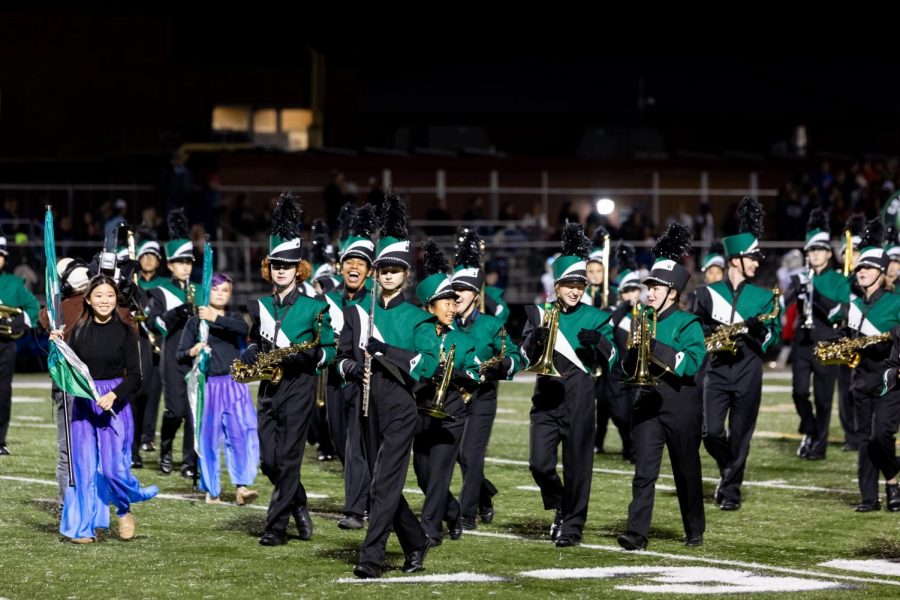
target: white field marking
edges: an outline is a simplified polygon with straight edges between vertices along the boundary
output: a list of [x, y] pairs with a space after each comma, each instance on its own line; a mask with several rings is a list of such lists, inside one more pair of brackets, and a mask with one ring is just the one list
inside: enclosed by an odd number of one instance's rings
[[33, 389], [48, 390], [52, 389], [52, 383], [49, 381], [18, 382], [17, 382], [14, 381], [11, 386], [15, 389]]
[[598, 579], [645, 578], [657, 584], [629, 585], [615, 585], [616, 589], [650, 593], [700, 594], [782, 592], [814, 591], [847, 587], [837, 582], [805, 579], [794, 577], [772, 577], [759, 575], [751, 572], [713, 567], [662, 567], [623, 566], [619, 567], [597, 568], [547, 569], [522, 572], [520, 576], [551, 580], [572, 579]]
[[[827, 488], [812, 486], [805, 486], [789, 484], [780, 480], [766, 481], [749, 481], [745, 480], [742, 485], [752, 487], [759, 487], [771, 489], [797, 490], [802, 491], [825, 492], [847, 494], [857, 494], [857, 491], [832, 488]], [[521, 466], [528, 466], [528, 462], [526, 461], [486, 457], [484, 462]], [[604, 474], [619, 475], [631, 477], [635, 474], [633, 471], [599, 468], [593, 468], [593, 472]], [[714, 483], [718, 483], [719, 479], [712, 477], [704, 477], [703, 481]], [[674, 475], [660, 474], [659, 478], [674, 479]], [[562, 464], [557, 466], [562, 469]]]
[[781, 403], [782, 404], [762, 405], [760, 408], [760, 412], [773, 413], [779, 413], [792, 414], [796, 412], [796, 407], [792, 404], [785, 403]]
[[12, 421], [24, 421], [41, 422], [46, 420], [41, 417], [35, 416], [28, 416], [22, 415], [24, 416], [13, 416]]
[[[537, 486], [524, 485], [522, 486], [515, 486], [517, 490], [533, 492], [540, 492], [540, 488]], [[655, 489], [662, 491], [676, 491], [676, 487], [658, 483], [655, 485]]]
[[762, 393], [789, 393], [793, 391], [793, 387], [784, 385], [762, 385]]
[[51, 429], [57, 429], [57, 424], [40, 423], [30, 423], [14, 422], [10, 422], [12, 427], [38, 428]]
[[[739, 561], [726, 559], [719, 559], [697, 556], [648, 551], [626, 551], [622, 547], [590, 544], [581, 544], [582, 548], [614, 553], [621, 553], [667, 559], [685, 562], [698, 562], [707, 564], [728, 566], [743, 569], [769, 571], [811, 577], [820, 577], [845, 581], [869, 583], [877, 583], [895, 586], [900, 586], [900, 581], [837, 574], [796, 568], [782, 567], [760, 563]], [[547, 540], [527, 538], [512, 534], [496, 533], [477, 530], [465, 531], [464, 536], [468, 535], [528, 542], [549, 545], [554, 542]]]
[[405, 584], [422, 583], [492, 583], [509, 581], [507, 578], [491, 575], [467, 572], [459, 572], [461, 573], [441, 574], [436, 574], [404, 577], [402, 576], [374, 579], [342, 578], [335, 580], [335, 583], [359, 584], [378, 583], [376, 584], [395, 583]]
[[526, 420], [501, 419], [494, 419], [494, 423], [502, 424], [519, 425], [530, 425], [530, 421]]
[[416, 488], [403, 488], [403, 493], [418, 495], [424, 495], [424, 494], [420, 489]]
[[12, 403], [17, 404], [29, 404], [50, 403], [50, 397], [43, 397], [21, 396], [12, 396]]
[[497, 408], [497, 411], [496, 409], [497, 414], [515, 414], [519, 412], [514, 409], [502, 408]]
[[[186, 501], [204, 501], [205, 496], [201, 494], [175, 494], [159, 493], [155, 498]], [[0, 480], [3, 480], [52, 486], [58, 486], [57, 481], [43, 480], [31, 478], [9, 476], [0, 476]], [[307, 492], [308, 497], [314, 499], [326, 499], [330, 496], [323, 494], [311, 493]], [[262, 510], [267, 510], [265, 506], [247, 505], [251, 508], [258, 508]], [[227, 502], [222, 504], [228, 505]]]
[[835, 560], [819, 563], [819, 566], [841, 570], [875, 574], [876, 575], [900, 577], [900, 562], [893, 560], [871, 559], [867, 560]]

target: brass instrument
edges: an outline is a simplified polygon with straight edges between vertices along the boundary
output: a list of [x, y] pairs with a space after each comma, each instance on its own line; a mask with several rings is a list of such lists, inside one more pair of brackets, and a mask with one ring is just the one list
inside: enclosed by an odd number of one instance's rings
[[439, 363], [444, 367], [442, 376], [440, 382], [438, 382], [434, 397], [429, 403], [419, 407], [419, 412], [425, 415], [442, 420], [456, 420], [453, 416], [447, 413], [445, 409], [446, 401], [446, 396], [452, 379], [456, 345], [452, 344], [449, 351], [445, 356], [442, 347]]
[[807, 255], [805, 264], [807, 276], [807, 282], [805, 285], [805, 291], [806, 299], [804, 305], [804, 319], [801, 327], [804, 329], [812, 329], [814, 325], [813, 316], [813, 294], [814, 290], [813, 285], [814, 270], [810, 267], [809, 256]]
[[[650, 342], [656, 336], [657, 314], [653, 307], [643, 307], [637, 302], [632, 310], [630, 335], [626, 346], [630, 349], [635, 347], [638, 349], [637, 362], [634, 373], [622, 382], [628, 385], [653, 386], [658, 384], [658, 379], [650, 374], [650, 362], [659, 363], [655, 361], [650, 348]], [[665, 365], [660, 365], [665, 369]]]
[[[364, 366], [364, 380], [362, 392], [361, 410], [364, 417], [368, 417], [368, 411], [371, 387], [372, 361], [372, 355], [365, 351]], [[368, 329], [366, 340], [370, 339], [374, 333], [374, 319], [379, 286], [377, 278], [373, 277], [373, 285], [369, 316]]]
[[855, 338], [843, 338], [833, 341], [822, 341], [817, 344], [813, 354], [822, 365], [846, 365], [852, 368], [857, 367], [861, 359], [860, 351], [869, 346], [890, 340], [890, 332], [877, 335], [863, 336]]
[[288, 357], [318, 346], [320, 342], [323, 318], [327, 309], [322, 309], [317, 319], [317, 331], [314, 339], [300, 343], [292, 344], [284, 348], [277, 348], [268, 352], [260, 353], [254, 365], [247, 365], [237, 358], [233, 361], [230, 368], [230, 373], [235, 382], [244, 383], [265, 380], [271, 381], [273, 385], [279, 384], [283, 376], [283, 369], [280, 365]]
[[604, 309], [609, 306], [609, 275], [610, 249], [611, 243], [609, 233], [603, 236], [603, 248], [602, 252], [603, 268], [603, 278], [601, 302], [600, 308]]
[[849, 276], [852, 270], [853, 254], [853, 236], [851, 230], [845, 230], [845, 250], [843, 268], [843, 276]]
[[[479, 312], [484, 314], [486, 306], [485, 293], [485, 284], [482, 284], [479, 294]], [[485, 243], [482, 238], [479, 242], [479, 246], [481, 257], [481, 264], [480, 266], [483, 272], [484, 270], [484, 261]]]
[[25, 330], [14, 334], [12, 326], [11, 319], [16, 316], [21, 315], [23, 312], [21, 308], [14, 307], [0, 304], [0, 335], [8, 337], [11, 339], [17, 339], [23, 336], [25, 332]]
[[317, 378], [316, 397], [316, 406], [319, 408], [324, 408], [326, 404], [328, 370], [324, 368]]
[[[745, 322], [741, 321], [730, 325], [722, 325], [710, 335], [705, 337], [705, 342], [707, 353], [722, 352], [729, 352], [734, 355], [737, 351], [737, 336], [748, 332]], [[776, 319], [780, 313], [780, 290], [776, 287], [772, 289], [774, 306], [773, 310], [768, 313], [759, 316], [759, 321], [764, 324]]]
[[491, 368], [501, 363], [505, 358], [505, 350], [507, 333], [504, 326], [500, 331], [500, 349], [499, 354], [488, 359], [482, 362], [479, 367], [479, 372], [483, 380], [485, 372]]
[[553, 363], [553, 355], [558, 331], [559, 311], [559, 305], [555, 303], [551, 306], [547, 307], [542, 318], [541, 327], [549, 329], [549, 335], [544, 346], [540, 359], [534, 364], [524, 370], [545, 376], [556, 377], [561, 377], [561, 375], [556, 369]]
[[186, 297], [185, 303], [190, 305], [192, 314], [196, 312], [196, 307], [194, 306], [195, 300], [195, 287], [191, 283], [189, 279], [186, 283], [186, 287], [185, 291]]

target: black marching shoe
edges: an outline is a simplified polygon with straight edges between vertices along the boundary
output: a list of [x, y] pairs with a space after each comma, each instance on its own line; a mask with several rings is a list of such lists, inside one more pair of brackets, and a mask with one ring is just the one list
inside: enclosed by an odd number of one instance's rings
[[447, 525], [450, 539], [454, 541], [458, 540], [461, 536], [463, 532], [462, 521], [461, 515], [455, 518], [447, 521]]
[[647, 545], [647, 539], [636, 533], [630, 531], [619, 535], [617, 538], [619, 545], [626, 550], [632, 551], [645, 549]]
[[293, 516], [295, 520], [299, 537], [302, 540], [307, 541], [311, 539], [313, 532], [313, 525], [306, 506], [302, 506], [293, 512]]
[[132, 457], [131, 463], [131, 467], [132, 469], [136, 469], [143, 468], [144, 465], [142, 459], [140, 455], [136, 455]]
[[196, 472], [196, 468], [192, 466], [188, 465], [183, 465], [180, 471], [182, 477], [186, 479], [194, 479]]
[[702, 534], [694, 536], [686, 537], [684, 545], [689, 547], [698, 546], [702, 546], [704, 542]]
[[285, 532], [281, 531], [270, 530], [264, 533], [259, 540], [259, 544], [265, 546], [275, 546], [287, 544], [287, 537]]
[[741, 507], [741, 503], [733, 501], [727, 499], [723, 499], [720, 504], [719, 508], [724, 511], [738, 511]]
[[797, 450], [796, 454], [798, 458], [805, 459], [808, 457], [812, 443], [812, 439], [809, 435], [805, 435], [802, 439], [801, 443]]
[[159, 465], [160, 471], [164, 474], [170, 474], [173, 469], [173, 461], [171, 453], [167, 453], [160, 456]]
[[493, 520], [494, 516], [494, 511], [493, 506], [480, 506], [478, 510], [479, 512], [479, 520], [484, 524], [491, 524]]
[[858, 444], [857, 444], [850, 442], [845, 442], [842, 446], [842, 451], [845, 452], [857, 452], [858, 450]]
[[368, 563], [360, 563], [355, 566], [353, 572], [356, 577], [362, 579], [371, 579], [380, 578], [382, 575], [382, 568], [376, 565]]
[[469, 516], [461, 516], [459, 520], [460, 520], [460, 525], [462, 530], [475, 530], [477, 527], [475, 517]]
[[154, 443], [152, 442], [145, 442], [141, 444], [141, 450], [147, 452], [153, 452], [157, 449]]
[[560, 539], [562, 530], [563, 521], [563, 517], [562, 513], [560, 509], [556, 509], [554, 521], [550, 529], [550, 539], [555, 542]]
[[858, 504], [855, 508], [855, 512], [862, 513], [873, 512], [881, 510], [881, 503], [877, 500], [864, 500]]
[[717, 506], [721, 505], [723, 500], [723, 496], [721, 491], [722, 483], [721, 477], [715, 488], [714, 495], [714, 501]]
[[559, 536], [555, 543], [556, 547], [572, 547], [577, 546], [581, 544], [581, 539], [579, 536], [563, 534]]
[[442, 545], [443, 540], [442, 537], [438, 537], [426, 536], [428, 539], [428, 543], [430, 548], [438, 547], [438, 546]]
[[6, 456], [11, 455], [11, 454], [6, 444], [0, 444], [0, 456]]
[[894, 512], [900, 511], [900, 484], [886, 484], [886, 499], [887, 511]]
[[431, 546], [431, 539], [426, 536], [426, 540], [424, 546], [418, 550], [406, 554], [404, 563], [401, 570], [405, 573], [414, 573], [420, 571], [424, 568], [424, 560], [427, 553]]
[[362, 517], [352, 514], [347, 514], [338, 523], [338, 528], [346, 530], [358, 530], [365, 527]]

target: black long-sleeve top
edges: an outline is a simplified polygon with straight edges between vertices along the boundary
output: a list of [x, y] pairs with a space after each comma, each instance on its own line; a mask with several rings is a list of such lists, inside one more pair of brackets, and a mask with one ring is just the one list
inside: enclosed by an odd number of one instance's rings
[[[227, 312], [223, 315], [218, 316], [215, 322], [209, 323], [209, 332], [208, 343], [211, 349], [209, 375], [214, 376], [225, 375], [230, 372], [230, 365], [240, 354], [241, 341], [246, 339], [249, 329], [248, 325], [239, 312]], [[193, 360], [188, 351], [199, 341], [199, 330], [200, 318], [193, 315], [187, 322], [183, 331], [178, 349], [177, 356], [179, 363], [191, 364]]]
[[114, 317], [104, 325], [91, 320], [82, 325], [76, 325], [69, 340], [69, 345], [87, 366], [92, 377], [96, 380], [109, 380], [121, 377], [123, 381], [113, 390], [118, 400], [136, 392], [140, 388], [141, 378], [137, 336], [133, 329]]

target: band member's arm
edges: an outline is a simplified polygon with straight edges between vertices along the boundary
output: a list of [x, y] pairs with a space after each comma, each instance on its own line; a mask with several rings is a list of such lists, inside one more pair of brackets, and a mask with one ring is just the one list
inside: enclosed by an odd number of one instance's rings
[[524, 368], [524, 360], [518, 348], [507, 333], [506, 337], [502, 339], [501, 332], [503, 328], [502, 325], [495, 332], [491, 345], [491, 349], [494, 356], [498, 356], [502, 346], [505, 359], [493, 367], [486, 370], [485, 374], [485, 379], [490, 381], [501, 380], [512, 380], [515, 373]]
[[884, 395], [900, 386], [900, 379], [897, 377], [900, 376], [900, 326], [892, 328], [890, 337], [891, 343], [891, 349], [889, 357], [885, 363], [886, 368], [883, 375], [883, 385], [881, 395]]
[[189, 355], [191, 348], [199, 342], [199, 319], [196, 317], [192, 317], [187, 322], [180, 337], [176, 358], [179, 363], [187, 364], [191, 364], [195, 358]]
[[455, 386], [471, 391], [475, 391], [480, 383], [480, 374], [478, 365], [476, 359], [476, 349], [473, 342], [469, 342], [462, 347], [457, 347], [455, 352], [454, 369], [452, 380]]
[[803, 278], [798, 274], [790, 275], [790, 282], [784, 293], [783, 299], [786, 307], [795, 302], [800, 300], [801, 296], [805, 294], [806, 283], [807, 279], [805, 272]]
[[541, 319], [539, 310], [536, 306], [530, 305], [525, 307], [526, 315], [526, 321], [524, 326], [522, 335], [523, 341], [520, 347], [521, 353], [526, 365], [531, 365], [540, 358], [546, 338], [547, 330], [539, 325]]
[[316, 361], [317, 374], [333, 362], [337, 353], [335, 332], [333, 328], [330, 314], [326, 306], [321, 306], [324, 311], [321, 324], [320, 343], [319, 347], [311, 349], [312, 355]]
[[712, 299], [709, 291], [702, 287], [696, 290], [696, 297], [693, 309], [694, 314], [698, 315], [703, 330], [704, 336], [709, 336], [719, 327], [720, 323], [716, 321], [712, 318]]
[[676, 341], [678, 349], [656, 340], [651, 351], [655, 359], [665, 365], [667, 369], [676, 375], [691, 377], [696, 374], [700, 367], [706, 354], [706, 350], [703, 332], [699, 319], [693, 319], [679, 332]]
[[588, 329], [581, 329], [578, 335], [579, 342], [585, 347], [592, 348], [595, 353], [595, 366], [605, 364], [607, 369], [611, 370], [617, 359], [617, 352], [615, 344], [613, 342], [613, 333], [609, 318], [603, 324], [599, 329], [594, 330]]
[[251, 327], [247, 338], [248, 342], [247, 348], [241, 353], [240, 360], [246, 364], [250, 365], [255, 364], [262, 347], [261, 342], [260, 328], [259, 307], [257, 302], [252, 302], [248, 304], [248, 311], [251, 321]]
[[20, 317], [21, 318], [25, 328], [31, 328], [36, 326], [38, 322], [38, 314], [40, 310], [40, 305], [32, 293], [26, 289], [24, 283], [17, 287], [15, 306], [22, 309], [23, 313]]
[[434, 317], [418, 322], [414, 331], [414, 341], [415, 353], [377, 340], [370, 340], [368, 345], [369, 351], [382, 354], [385, 359], [408, 373], [413, 380], [418, 381], [431, 378], [434, 374], [439, 362], [440, 342], [434, 332]]
[[150, 298], [148, 319], [155, 330], [167, 338], [170, 332], [180, 327], [189, 317], [191, 313], [191, 307], [186, 304], [182, 304], [170, 310], [166, 310], [165, 298], [162, 291], [158, 289], [151, 289], [149, 292]]
[[360, 336], [357, 332], [361, 325], [355, 307], [348, 307], [343, 311], [344, 321], [343, 330], [338, 338], [335, 362], [337, 371], [345, 383], [358, 381], [363, 375], [363, 365], [357, 358], [356, 349]]
[[140, 356], [138, 346], [138, 336], [131, 327], [125, 327], [126, 335], [122, 350], [125, 369], [122, 382], [112, 391], [116, 394], [117, 400], [136, 392], [140, 389], [142, 377], [141, 378]]
[[209, 324], [211, 329], [215, 328], [234, 333], [243, 338], [247, 336], [249, 331], [249, 327], [245, 319], [238, 313], [225, 313], [227, 314], [217, 316], [216, 320]]

